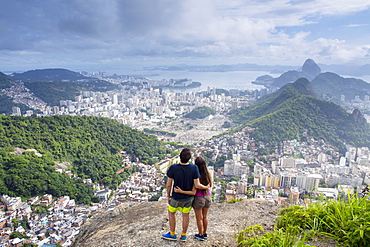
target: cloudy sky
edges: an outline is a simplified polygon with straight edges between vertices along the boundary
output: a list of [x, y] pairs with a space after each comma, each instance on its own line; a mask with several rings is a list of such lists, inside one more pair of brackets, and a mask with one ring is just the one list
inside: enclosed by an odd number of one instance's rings
[[0, 0], [0, 71], [18, 71], [41, 68], [65, 68], [77, 70], [98, 70], [102, 68], [121, 68], [132, 65], [142, 66], [184, 64], [200, 65], [250, 63], [274, 65], [301, 65], [309, 57], [319, 63], [332, 64], [354, 63], [359, 64], [370, 64], [370, 0], [198, 0], [8, 0]]

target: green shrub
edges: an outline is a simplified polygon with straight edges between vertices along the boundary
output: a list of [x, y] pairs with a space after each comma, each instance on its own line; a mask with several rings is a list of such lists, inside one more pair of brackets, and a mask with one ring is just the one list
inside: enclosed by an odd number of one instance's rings
[[279, 216], [277, 220], [276, 225], [278, 229], [282, 228], [285, 229], [290, 226], [294, 226], [299, 228], [302, 230], [312, 229], [312, 223], [317, 221], [317, 220], [322, 218], [324, 213], [323, 208], [321, 203], [312, 204], [307, 208], [295, 205], [281, 210], [279, 212]]
[[282, 246], [286, 247], [301, 246], [309, 246], [304, 244], [305, 236], [301, 239], [299, 236], [299, 229], [294, 227], [289, 227], [285, 232], [282, 228], [277, 230], [263, 233], [265, 229], [259, 225], [255, 225], [246, 228], [245, 230], [239, 232], [237, 239], [238, 246], [254, 246], [273, 247]]
[[240, 198], [236, 199], [238, 198], [234, 198], [226, 202], [229, 203], [235, 203], [243, 200], [244, 199]]
[[366, 246], [370, 241], [370, 201], [365, 198], [360, 198], [356, 195], [354, 196], [349, 196], [349, 200], [331, 201], [326, 205], [323, 218], [322, 219], [323, 224], [322, 231], [324, 235], [339, 242], [343, 246]]
[[365, 198], [360, 198], [356, 195], [352, 196], [349, 195], [347, 199], [321, 201], [310, 205], [307, 207], [293, 206], [280, 210], [274, 231], [264, 233], [263, 227], [257, 226], [249, 227], [238, 233], [237, 242], [239, 246], [307, 246], [303, 244], [307, 240], [335, 241], [338, 246], [351, 247], [356, 246], [360, 247], [367, 246], [370, 241], [370, 201]]

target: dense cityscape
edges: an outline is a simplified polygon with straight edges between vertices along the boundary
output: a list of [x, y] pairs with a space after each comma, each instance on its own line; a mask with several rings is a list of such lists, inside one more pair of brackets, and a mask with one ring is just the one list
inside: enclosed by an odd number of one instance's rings
[[[185, 87], [191, 83], [190, 79], [181, 79], [182, 83], [174, 86], [175, 80], [156, 82], [143, 78], [128, 77], [106, 78], [112, 83], [119, 84], [123, 82], [127, 84], [121, 90], [103, 93], [86, 91], [72, 100], [61, 101], [59, 106], [48, 106], [29, 92], [22, 84], [3, 93], [8, 96], [41, 112], [37, 116], [64, 115], [89, 115], [112, 118], [121, 123], [140, 130], [149, 129], [165, 131], [157, 138], [167, 141], [180, 142], [191, 145], [197, 154], [207, 155], [210, 161], [217, 163], [222, 157], [223, 163], [209, 168], [215, 173], [214, 201], [219, 202], [254, 197], [286, 205], [303, 205], [313, 198], [318, 197], [320, 193], [328, 198], [337, 198], [350, 192], [361, 192], [364, 184], [369, 184], [369, 168], [370, 156], [368, 147], [358, 148], [347, 146], [347, 152], [343, 157], [331, 147], [320, 140], [315, 140], [307, 136], [307, 142], [299, 142], [295, 140], [286, 140], [273, 150], [264, 143], [256, 143], [248, 134], [253, 130], [248, 127], [234, 133], [219, 135], [227, 130], [225, 123], [231, 122], [226, 115], [230, 110], [251, 105], [258, 99], [274, 91], [265, 89], [246, 92], [231, 89], [229, 96], [224, 93], [217, 94], [215, 88], [209, 88], [204, 92], [177, 92], [163, 89], [159, 87], [171, 85], [171, 89]], [[177, 156], [171, 157], [156, 164], [146, 164], [131, 162], [126, 156], [126, 166], [135, 167], [135, 172], [115, 190], [95, 186], [95, 195], [100, 198], [100, 202], [89, 205], [76, 205], [75, 201], [67, 196], [54, 198], [50, 195], [32, 198], [25, 202], [18, 197], [1, 196], [0, 226], [1, 232], [0, 238], [1, 246], [21, 246], [26, 243], [39, 245], [48, 244], [63, 246], [70, 246], [84, 227], [84, 223], [102, 211], [112, 210], [124, 203], [160, 200], [164, 197], [164, 175], [169, 166], [179, 161]], [[183, 115], [202, 105], [216, 110], [217, 114], [200, 120], [182, 119]], [[349, 108], [359, 107], [369, 108], [370, 104], [369, 97], [362, 100], [357, 97], [355, 102], [346, 102]], [[12, 115], [21, 115], [19, 108], [15, 107]], [[36, 213], [30, 209], [37, 205], [40, 212]], [[73, 176], [70, 171], [62, 170], [60, 172]], [[28, 111], [25, 116], [32, 116], [34, 111]], [[175, 133], [171, 137], [164, 133]], [[85, 183], [92, 183], [86, 178]], [[178, 150], [172, 146], [174, 152]]]
[[[178, 1], [161, 0], [145, 1], [110, 0], [106, 1], [56, 0], [52, 1], [0, 0], [0, 246], [32, 247], [191, 246], [263, 246], [270, 247], [319, 246], [370, 246], [370, 45], [369, 32], [370, 0], [337, 1], [315, 0], [250, 1], [246, 0]], [[185, 147], [191, 150], [191, 164], [201, 155], [213, 177], [211, 189], [201, 197], [198, 181], [206, 186], [210, 180], [202, 161], [199, 165], [200, 179], [183, 185], [176, 176], [166, 175], [171, 165], [180, 163], [180, 154]], [[165, 186], [171, 183], [195, 202], [174, 222], [173, 211], [185, 211], [176, 206], [186, 204]], [[195, 199], [206, 200], [204, 207], [197, 211]], [[190, 195], [190, 185], [198, 189], [193, 199]]]

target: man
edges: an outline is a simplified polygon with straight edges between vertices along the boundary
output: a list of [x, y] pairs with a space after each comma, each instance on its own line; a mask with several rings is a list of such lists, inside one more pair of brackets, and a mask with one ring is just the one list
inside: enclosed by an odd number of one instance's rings
[[[189, 222], [189, 214], [191, 210], [195, 192], [195, 188], [200, 189], [208, 189], [210, 186], [205, 186], [201, 184], [199, 180], [200, 174], [197, 166], [192, 164], [187, 163], [191, 157], [191, 152], [189, 148], [184, 148], [180, 154], [180, 163], [173, 165], [168, 169], [167, 174], [168, 179], [167, 181], [166, 188], [168, 199], [168, 208], [170, 231], [167, 233], [162, 235], [162, 238], [169, 240], [177, 240], [176, 231], [175, 233], [176, 223], [176, 211], [180, 211], [182, 214], [182, 233], [180, 239], [183, 242], [185, 242], [187, 237], [186, 235]], [[177, 193], [173, 191], [173, 187], [178, 187], [185, 191], [193, 191], [192, 195]]]

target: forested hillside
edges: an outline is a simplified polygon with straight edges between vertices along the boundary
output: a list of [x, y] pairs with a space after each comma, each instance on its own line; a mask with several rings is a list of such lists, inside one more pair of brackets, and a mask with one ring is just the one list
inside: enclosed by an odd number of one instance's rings
[[[0, 72], [0, 89], [4, 88], [8, 88], [12, 85], [16, 85], [23, 81], [24, 86], [30, 90], [34, 95], [42, 100], [50, 106], [59, 106], [61, 100], [75, 100], [75, 96], [81, 94], [81, 91], [93, 91], [104, 92], [117, 89], [118, 86], [107, 81], [96, 78], [84, 76], [76, 72], [64, 69], [42, 69], [38, 70], [32, 70], [22, 73], [15, 73], [10, 76], [7, 76]], [[4, 103], [3, 101], [0, 101], [0, 109], [3, 108], [7, 109], [7, 113], [9, 113], [9, 107], [5, 107]], [[8, 106], [9, 105], [8, 101], [5, 102]]]
[[0, 89], [3, 89], [8, 88], [15, 84], [13, 80], [6, 75], [4, 73], [0, 72]]
[[57, 172], [54, 166], [55, 162], [50, 156], [44, 155], [41, 157], [36, 156], [33, 152], [25, 152], [21, 157], [10, 153], [11, 149], [6, 149], [0, 148], [0, 193], [15, 197], [29, 198], [34, 196], [38, 196], [46, 194], [50, 194], [56, 197], [67, 195], [74, 199], [79, 203], [89, 204], [91, 202], [98, 202], [99, 200], [93, 194], [93, 187], [83, 183], [81, 179], [72, 179], [66, 175]]
[[33, 92], [35, 96], [39, 98], [49, 105], [52, 106], [59, 106], [61, 100], [75, 100], [75, 96], [79, 95], [82, 90], [85, 88], [80, 84], [76, 82], [63, 82], [59, 81], [51, 82], [43, 82], [39, 81], [37, 82], [25, 82], [24, 85]]
[[[66, 194], [81, 201], [88, 202], [91, 198], [85, 196], [91, 192], [91, 188], [77, 180], [71, 180], [65, 175], [56, 173], [54, 168], [55, 162], [69, 162], [72, 166], [68, 168], [76, 175], [82, 178], [91, 178], [94, 183], [99, 183], [109, 187], [117, 187], [121, 181], [127, 177], [130, 172], [130, 168], [119, 174], [115, 173], [124, 167], [120, 151], [126, 151], [133, 161], [139, 160], [148, 164], [152, 164], [162, 158], [167, 153], [167, 149], [155, 137], [130, 128], [111, 119], [85, 116], [23, 117], [0, 116], [0, 150], [2, 154], [0, 161], [0, 193], [28, 197], [46, 193], [57, 195]], [[33, 152], [28, 152], [24, 155], [18, 156], [11, 154], [15, 147], [26, 149], [36, 149], [43, 157], [34, 156]]]
[[274, 143], [285, 140], [300, 139], [305, 138], [301, 133], [305, 133], [318, 140], [323, 140], [337, 147], [339, 150], [344, 151], [344, 147], [343, 142], [356, 146], [370, 146], [370, 131], [369, 124], [361, 120], [364, 117], [357, 111], [353, 114], [349, 114], [341, 107], [333, 103], [315, 98], [310, 82], [306, 78], [302, 78], [293, 83], [287, 84], [278, 91], [249, 107], [235, 110], [230, 114], [235, 123], [241, 123], [256, 128], [250, 135], [259, 141]]
[[363, 100], [365, 95], [370, 95], [370, 84], [360, 79], [352, 78], [345, 78], [338, 75], [334, 73], [327, 72], [319, 75], [313, 80], [312, 79], [311, 83], [318, 97], [322, 99], [329, 100], [338, 104], [341, 104], [341, 96], [344, 95], [346, 101], [354, 100], [357, 95]]
[[107, 82], [103, 80], [94, 80], [96, 81], [74, 82], [67, 82], [61, 81], [45, 82], [41, 81], [29, 82], [24, 82], [24, 84], [33, 94], [41, 99], [46, 103], [51, 106], [58, 105], [60, 100], [75, 100], [75, 96], [82, 93], [80, 91], [94, 91], [103, 92], [111, 90], [117, 89], [117, 86], [111, 83]]
[[202, 107], [198, 107], [194, 109], [183, 117], [188, 118], [194, 120], [198, 119], [202, 119], [210, 115], [215, 115], [216, 113], [217, 112], [213, 109], [209, 107], [205, 106]]
[[89, 79], [89, 77], [87, 77], [79, 73], [65, 69], [37, 69], [35, 70], [31, 70], [21, 73], [14, 73], [10, 76], [15, 80], [20, 80], [24, 82], [43, 81], [47, 82], [68, 80], [69, 81], [76, 81], [85, 79]]

